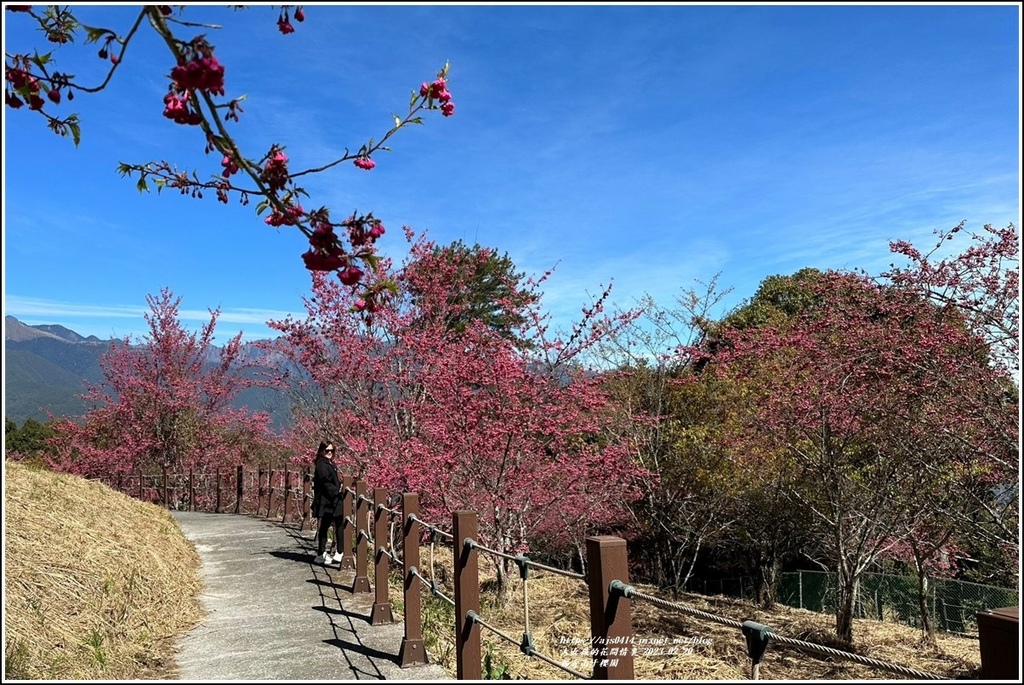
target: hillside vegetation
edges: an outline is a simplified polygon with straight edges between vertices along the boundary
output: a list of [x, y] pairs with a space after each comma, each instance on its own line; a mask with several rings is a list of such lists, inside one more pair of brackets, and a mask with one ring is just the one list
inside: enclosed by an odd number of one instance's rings
[[5, 679], [148, 679], [165, 677], [173, 667], [174, 641], [201, 620], [199, 555], [167, 511], [79, 477], [42, 470], [4, 460], [4, 567]]

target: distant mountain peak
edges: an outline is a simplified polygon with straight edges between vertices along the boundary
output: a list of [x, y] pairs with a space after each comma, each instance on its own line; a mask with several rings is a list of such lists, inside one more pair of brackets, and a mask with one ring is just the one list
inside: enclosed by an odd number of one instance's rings
[[9, 315], [5, 317], [5, 341], [22, 342], [40, 338], [51, 338], [69, 342], [72, 340], [45, 329], [50, 328], [59, 328], [80, 338], [82, 337], [59, 326], [45, 326], [39, 327], [26, 325], [14, 317]]
[[70, 343], [95, 343], [106, 342], [93, 335], [86, 337], [61, 325], [53, 324], [31, 325], [25, 324], [13, 316], [7, 315], [5, 319], [5, 341], [23, 342], [40, 338], [51, 338]]

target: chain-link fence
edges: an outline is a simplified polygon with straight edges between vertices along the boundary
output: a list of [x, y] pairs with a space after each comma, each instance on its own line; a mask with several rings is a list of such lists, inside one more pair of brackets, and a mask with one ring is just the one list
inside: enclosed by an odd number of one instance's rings
[[[1003, 607], [1018, 606], [1019, 594], [1017, 590], [949, 579], [929, 579], [926, 601], [933, 624], [937, 630], [971, 636], [978, 636], [976, 614], [980, 611]], [[921, 625], [917, 577], [870, 573], [865, 573], [861, 579], [855, 605], [855, 617], [899, 622], [916, 627]], [[818, 571], [799, 571], [781, 574], [779, 601], [786, 605], [821, 612], [835, 613], [837, 605], [837, 574]]]

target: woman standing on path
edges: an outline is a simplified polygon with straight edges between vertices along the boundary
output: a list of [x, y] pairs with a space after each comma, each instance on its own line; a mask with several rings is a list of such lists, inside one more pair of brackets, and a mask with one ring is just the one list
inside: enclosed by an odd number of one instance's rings
[[[314, 494], [311, 515], [319, 519], [317, 542], [318, 553], [314, 560], [316, 564], [326, 565], [332, 562], [337, 563], [341, 561], [341, 530], [343, 521], [339, 506], [340, 482], [335, 464], [333, 463], [334, 449], [333, 443], [321, 442], [318, 448], [314, 471]], [[327, 546], [328, 532], [333, 524], [336, 552], [333, 558], [325, 556]]]

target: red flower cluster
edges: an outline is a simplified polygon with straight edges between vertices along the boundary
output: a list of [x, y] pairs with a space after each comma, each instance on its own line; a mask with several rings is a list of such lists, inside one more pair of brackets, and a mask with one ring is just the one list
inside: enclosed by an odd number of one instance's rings
[[[27, 99], [30, 109], [41, 110], [45, 102], [39, 94], [40, 88], [39, 80], [26, 71], [16, 67], [5, 70], [5, 80], [13, 86], [14, 91], [20, 91]], [[19, 108], [24, 104], [15, 92], [5, 91], [5, 103], [15, 109]], [[57, 101], [59, 101], [59, 91], [57, 91]]]
[[[281, 33], [285, 35], [295, 32], [295, 27], [290, 23], [288, 10], [283, 8], [277, 22], [278, 28]], [[305, 18], [304, 10], [299, 6], [295, 11], [294, 16], [297, 22], [303, 22]]]
[[224, 156], [222, 160], [222, 165], [224, 168], [222, 174], [224, 178], [228, 178], [235, 173], [237, 173], [239, 169], [238, 165], [228, 156]]
[[261, 180], [268, 185], [271, 191], [279, 191], [284, 188], [289, 178], [287, 167], [288, 158], [284, 155], [283, 151], [275, 146], [271, 151], [267, 162], [261, 174]]
[[201, 121], [201, 115], [196, 111], [189, 107], [190, 93], [186, 91], [180, 96], [173, 90], [164, 96], [165, 109], [163, 115], [179, 124], [188, 125], [198, 125]]
[[311, 249], [302, 255], [306, 268], [312, 271], [331, 271], [346, 266], [348, 262], [346, 256], [337, 243], [337, 237], [331, 224], [326, 221], [321, 221], [315, 224], [314, 232], [310, 237]]
[[368, 157], [362, 156], [354, 159], [354, 165], [359, 168], [366, 170], [369, 170], [375, 167], [375, 162]]
[[279, 227], [283, 225], [292, 226], [296, 225], [304, 213], [304, 211], [301, 205], [292, 205], [287, 207], [285, 213], [283, 213], [275, 209], [270, 216], [265, 219], [265, 223], [273, 227]]
[[218, 95], [224, 96], [224, 68], [206, 45], [188, 62], [178, 65], [172, 69], [171, 74], [172, 79], [179, 90], [194, 89]]
[[369, 215], [357, 218], [353, 216], [345, 220], [342, 225], [349, 229], [350, 241], [353, 246], [359, 247], [373, 243], [385, 233], [385, 228], [380, 220]]
[[451, 94], [447, 89], [445, 78], [439, 78], [430, 84], [422, 83], [420, 90], [420, 96], [441, 102], [441, 107], [442, 115], [446, 117], [453, 116], [455, 105], [451, 100]]

